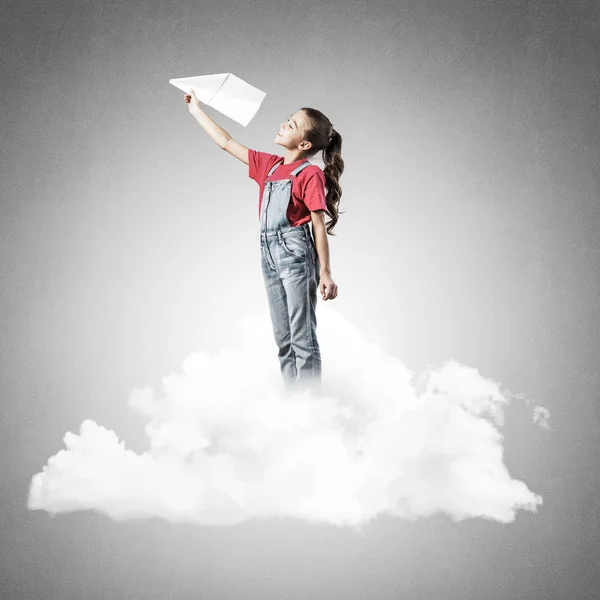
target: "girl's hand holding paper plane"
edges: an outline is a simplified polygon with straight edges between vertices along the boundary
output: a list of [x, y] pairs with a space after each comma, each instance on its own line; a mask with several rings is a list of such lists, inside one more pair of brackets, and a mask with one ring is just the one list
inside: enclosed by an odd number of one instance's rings
[[189, 104], [188, 109], [191, 114], [198, 109], [202, 109], [201, 103], [196, 96], [193, 89], [191, 89], [189, 94], [186, 94], [184, 97], [185, 102]]

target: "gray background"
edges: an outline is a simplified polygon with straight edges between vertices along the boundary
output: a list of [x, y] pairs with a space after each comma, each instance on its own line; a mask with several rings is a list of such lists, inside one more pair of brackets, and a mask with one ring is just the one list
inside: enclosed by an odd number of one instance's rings
[[[600, 242], [598, 189], [600, 8], [596, 2], [419, 1], [327, 2], [25, 2], [4, 2], [1, 29], [1, 360], [2, 368], [0, 581], [2, 598], [259, 598], [594, 599], [599, 597], [598, 407]], [[178, 369], [191, 351], [232, 345], [241, 316], [265, 311], [257, 236], [258, 185], [248, 178], [247, 167], [217, 147], [187, 112], [182, 93], [168, 83], [169, 78], [230, 71], [268, 93], [260, 111], [246, 129], [207, 107], [207, 112], [239, 142], [254, 149], [283, 154], [272, 141], [282, 120], [302, 106], [314, 106], [327, 114], [343, 137], [342, 216], [330, 242], [332, 274], [340, 290], [334, 309], [416, 372], [452, 356], [552, 410], [553, 431], [536, 430], [518, 405], [507, 416], [504, 463], [545, 500], [538, 512], [521, 512], [510, 525], [475, 518], [458, 523], [441, 514], [411, 522], [382, 515], [360, 539], [346, 529], [291, 519], [252, 521], [232, 527], [202, 528], [160, 520], [117, 523], [91, 511], [56, 516], [26, 509], [30, 479], [61, 446], [62, 436], [89, 417], [117, 431], [137, 453], [145, 448], [142, 421], [125, 413], [124, 400], [133, 385], [159, 386], [162, 375]]]

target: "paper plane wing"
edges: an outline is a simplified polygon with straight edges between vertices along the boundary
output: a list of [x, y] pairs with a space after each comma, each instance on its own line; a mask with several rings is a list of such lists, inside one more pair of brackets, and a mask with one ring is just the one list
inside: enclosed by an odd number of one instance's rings
[[168, 82], [186, 93], [193, 89], [200, 102], [217, 110], [245, 127], [257, 113], [266, 93], [244, 81], [231, 73], [216, 74], [172, 79]]

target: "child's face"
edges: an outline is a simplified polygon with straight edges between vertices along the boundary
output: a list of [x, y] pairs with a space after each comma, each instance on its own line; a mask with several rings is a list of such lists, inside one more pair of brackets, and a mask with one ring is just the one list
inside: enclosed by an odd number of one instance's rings
[[305, 115], [302, 111], [298, 111], [291, 115], [286, 122], [282, 123], [274, 142], [288, 149], [297, 149], [304, 139], [304, 132], [308, 126]]

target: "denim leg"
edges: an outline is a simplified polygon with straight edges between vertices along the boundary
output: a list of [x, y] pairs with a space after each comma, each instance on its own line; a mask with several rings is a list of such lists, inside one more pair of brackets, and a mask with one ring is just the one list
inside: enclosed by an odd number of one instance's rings
[[[299, 387], [309, 387], [319, 389], [321, 382], [321, 355], [316, 333], [317, 320], [316, 313], [318, 278], [318, 270], [311, 255], [312, 249], [304, 242], [286, 238], [287, 249], [283, 244], [276, 251], [280, 267], [280, 273], [287, 301], [287, 313], [289, 317], [289, 328], [291, 335], [291, 345], [294, 353]], [[302, 250], [304, 244], [304, 259], [299, 256]], [[291, 247], [296, 254], [292, 254]]]
[[269, 245], [261, 246], [261, 263], [266, 292], [273, 329], [274, 338], [279, 350], [278, 355], [280, 367], [285, 389], [294, 387], [297, 377], [296, 358], [293, 348], [289, 322], [288, 304], [284, 285], [273, 263]]

